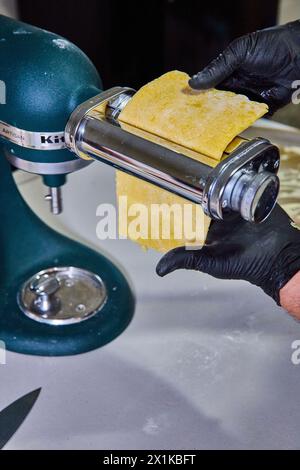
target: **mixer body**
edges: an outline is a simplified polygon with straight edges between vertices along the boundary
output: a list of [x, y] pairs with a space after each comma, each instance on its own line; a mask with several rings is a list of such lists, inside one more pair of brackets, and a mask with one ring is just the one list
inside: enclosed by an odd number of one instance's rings
[[71, 113], [81, 103], [99, 93], [101, 89], [101, 80], [94, 66], [83, 52], [64, 38], [12, 19], [0, 15], [0, 76], [2, 92], [0, 110], [0, 214], [1, 219], [0, 244], [1, 271], [0, 278], [0, 337], [7, 349], [26, 354], [57, 356], [79, 354], [102, 346], [116, 337], [128, 326], [134, 311], [134, 297], [125, 277], [107, 258], [59, 234], [43, 223], [29, 208], [19, 193], [11, 173], [11, 166], [42, 176], [46, 186], [50, 187], [50, 201], [53, 212], [60, 213], [60, 186], [65, 183], [67, 174], [84, 167], [90, 163], [79, 158], [65, 147], [64, 130]]

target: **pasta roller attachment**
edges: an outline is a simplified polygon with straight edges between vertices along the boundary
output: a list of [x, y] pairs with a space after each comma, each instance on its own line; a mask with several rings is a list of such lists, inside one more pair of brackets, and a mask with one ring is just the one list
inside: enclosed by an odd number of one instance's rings
[[193, 202], [200, 204], [207, 215], [214, 219], [221, 220], [231, 213], [238, 213], [247, 221], [257, 223], [265, 219], [275, 205], [279, 189], [279, 180], [277, 176], [280, 161], [278, 148], [267, 140], [259, 137], [249, 141], [245, 139], [214, 168], [185, 155], [183, 147], [176, 145], [176, 150], [170, 148], [169, 142], [159, 136], [159, 143], [153, 142], [153, 135], [143, 130], [143, 138], [121, 128], [118, 117], [124, 107], [135, 93], [131, 88], [116, 87], [103, 92], [79, 106], [72, 114], [65, 129], [65, 141], [68, 148], [81, 158], [99, 160], [151, 183]]

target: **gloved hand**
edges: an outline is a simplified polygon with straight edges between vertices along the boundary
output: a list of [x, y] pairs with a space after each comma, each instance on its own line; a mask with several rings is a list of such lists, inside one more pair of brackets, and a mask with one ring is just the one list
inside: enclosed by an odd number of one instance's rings
[[269, 107], [269, 114], [273, 114], [276, 110], [285, 105], [291, 100], [291, 95], [296, 90], [292, 88], [292, 82], [300, 79], [300, 19], [287, 24], [258, 31], [241, 37], [235, 40], [214, 60], [205, 68], [190, 79], [189, 84], [193, 89], [206, 89], [214, 87], [244, 94], [251, 99], [267, 103]]
[[235, 279], [246, 280], [260, 287], [279, 304], [279, 291], [300, 269], [300, 230], [295, 227], [292, 221], [286, 213], [280, 206], [276, 205], [270, 216], [263, 222], [259, 224], [254, 224], [247, 222], [239, 216], [235, 219], [230, 221], [212, 221], [204, 247], [196, 250], [191, 250], [184, 247], [177, 248], [167, 253], [159, 262], [156, 269], [158, 275], [163, 276], [178, 269], [189, 269], [201, 271], [221, 279]]

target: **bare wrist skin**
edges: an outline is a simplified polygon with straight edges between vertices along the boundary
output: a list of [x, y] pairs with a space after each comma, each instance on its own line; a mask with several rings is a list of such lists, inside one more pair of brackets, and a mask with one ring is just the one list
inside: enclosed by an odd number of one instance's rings
[[297, 319], [300, 320], [300, 271], [298, 271], [284, 286], [280, 291], [280, 302], [281, 306]]

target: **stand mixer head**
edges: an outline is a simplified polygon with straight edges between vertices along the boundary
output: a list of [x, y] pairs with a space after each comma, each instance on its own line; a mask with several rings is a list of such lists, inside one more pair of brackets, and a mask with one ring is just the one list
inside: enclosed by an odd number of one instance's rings
[[51, 203], [51, 208], [54, 213], [61, 213], [61, 186], [65, 183], [67, 174], [82, 168], [89, 163], [77, 158], [66, 149], [64, 142], [64, 130], [69, 117], [76, 106], [99, 93], [102, 85], [99, 75], [92, 63], [82, 51], [73, 44], [57, 35], [0, 15], [0, 78], [5, 87], [5, 103], [0, 106], [0, 125], [1, 147], [5, 156], [14, 167], [43, 176], [44, 183], [50, 190], [48, 197]]

